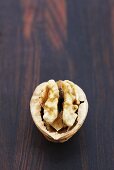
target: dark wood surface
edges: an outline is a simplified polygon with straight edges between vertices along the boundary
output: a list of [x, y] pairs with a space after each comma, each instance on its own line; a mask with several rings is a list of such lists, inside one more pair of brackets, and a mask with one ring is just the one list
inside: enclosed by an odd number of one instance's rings
[[[27, 0], [1, 0], [0, 3], [0, 170], [114, 170], [114, 1], [112, 0]], [[80, 131], [70, 140], [63, 144], [56, 144], [46, 141], [42, 135], [37, 129], [34, 124], [31, 117], [29, 107], [29, 102], [34, 88], [40, 83], [51, 79], [68, 79], [73, 81], [83, 88], [88, 97], [89, 107], [89, 111], [87, 119]]]

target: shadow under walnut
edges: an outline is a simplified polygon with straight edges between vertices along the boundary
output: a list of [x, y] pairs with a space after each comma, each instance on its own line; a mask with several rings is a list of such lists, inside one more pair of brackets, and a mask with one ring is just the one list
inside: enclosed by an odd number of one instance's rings
[[[74, 95], [78, 96], [79, 102], [80, 103], [75, 103], [78, 105], [78, 109], [76, 111], [77, 117], [74, 123], [71, 127], [65, 126], [62, 129], [58, 130], [54, 129], [48, 122], [47, 124], [43, 118], [44, 110], [43, 108], [48, 98], [48, 94], [49, 90], [47, 87], [48, 87], [48, 82], [45, 82], [37, 86], [32, 96], [30, 103], [30, 108], [32, 117], [34, 122], [38, 128], [45, 137], [47, 139], [50, 141], [55, 142], [64, 142], [66, 141], [74, 135], [80, 128], [84, 122], [86, 118], [88, 110], [88, 102], [86, 96], [84, 92], [78, 85], [74, 84], [74, 85], [76, 89], [76, 94]], [[63, 108], [62, 108], [65, 101], [64, 100], [64, 94], [61, 100], [61, 92], [65, 93], [63, 89], [59, 87], [58, 83], [57, 82], [59, 92], [58, 103], [59, 103], [57, 106], [58, 110], [58, 114], [59, 116], [62, 111], [63, 113]], [[61, 120], [62, 118], [63, 114], [62, 116], [61, 114]], [[42, 101], [42, 97], [43, 99], [43, 104]], [[73, 84], [72, 81], [71, 83]]]

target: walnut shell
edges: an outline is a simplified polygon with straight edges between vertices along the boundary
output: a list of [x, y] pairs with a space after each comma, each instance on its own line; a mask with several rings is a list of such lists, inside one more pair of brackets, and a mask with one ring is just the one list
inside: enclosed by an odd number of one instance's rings
[[41, 102], [43, 97], [45, 101], [45, 103], [48, 97], [46, 92], [47, 90], [47, 83], [49, 82], [44, 82], [37, 86], [32, 96], [30, 103], [30, 107], [31, 113], [33, 120], [37, 127], [45, 137], [47, 139], [50, 141], [55, 142], [61, 142], [61, 143], [66, 141], [74, 135], [80, 128], [84, 122], [87, 115], [88, 109], [88, 102], [86, 96], [84, 92], [79, 86], [75, 84], [76, 91], [79, 101], [78, 106], [78, 110], [77, 114], [78, 114], [76, 121], [72, 127], [67, 127], [66, 129], [68, 130], [62, 131], [61, 132], [54, 130], [55, 131], [51, 131], [46, 127], [45, 122], [42, 117], [41, 114], [41, 108], [43, 104]]

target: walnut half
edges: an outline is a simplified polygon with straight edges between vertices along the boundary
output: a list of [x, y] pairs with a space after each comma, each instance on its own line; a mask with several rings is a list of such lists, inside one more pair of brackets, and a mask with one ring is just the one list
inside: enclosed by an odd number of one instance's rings
[[30, 108], [32, 117], [34, 122], [38, 128], [48, 140], [55, 142], [64, 142], [66, 141], [74, 135], [79, 129], [82, 125], [87, 115], [88, 109], [88, 103], [85, 94], [81, 88], [72, 82], [68, 80], [63, 80], [65, 81], [59, 80], [60, 81], [56, 82], [53, 80], [49, 80], [48, 82], [45, 82], [37, 86], [32, 96], [30, 103]]

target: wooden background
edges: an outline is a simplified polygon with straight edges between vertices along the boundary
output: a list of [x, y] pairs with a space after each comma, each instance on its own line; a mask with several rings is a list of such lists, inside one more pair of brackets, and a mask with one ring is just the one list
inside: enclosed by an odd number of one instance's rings
[[[0, 0], [0, 170], [114, 170], [114, 0]], [[63, 79], [68, 79], [73, 81], [83, 88], [88, 97], [89, 105], [89, 112], [86, 121], [80, 131], [70, 140], [63, 144], [54, 144], [46, 141], [37, 129], [34, 124], [31, 117], [29, 107], [29, 102], [34, 88], [40, 83], [48, 80], [52, 78], [56, 80]]]

